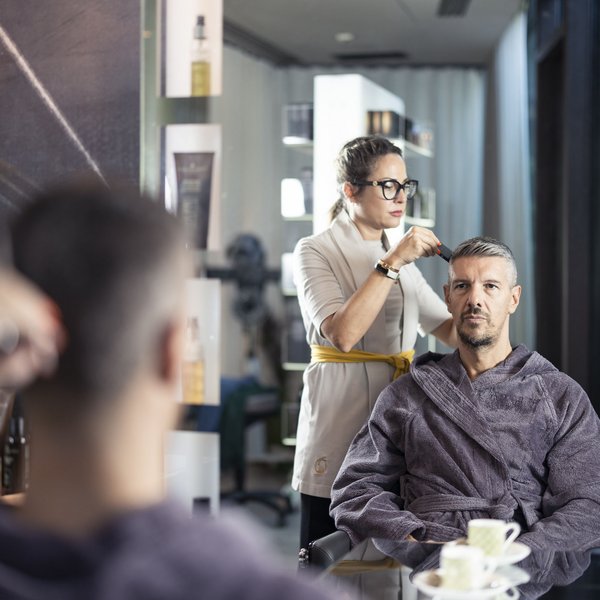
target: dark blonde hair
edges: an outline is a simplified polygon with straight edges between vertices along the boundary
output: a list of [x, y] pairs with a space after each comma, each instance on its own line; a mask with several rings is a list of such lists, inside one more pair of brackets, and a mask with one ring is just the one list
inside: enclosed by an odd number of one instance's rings
[[346, 143], [340, 151], [336, 160], [336, 168], [337, 182], [340, 187], [340, 196], [332, 206], [329, 212], [331, 222], [345, 208], [345, 202], [341, 190], [341, 186], [346, 182], [354, 183], [368, 179], [370, 173], [376, 161], [380, 158], [389, 154], [396, 154], [402, 158], [402, 150], [386, 138], [375, 135], [358, 137]]

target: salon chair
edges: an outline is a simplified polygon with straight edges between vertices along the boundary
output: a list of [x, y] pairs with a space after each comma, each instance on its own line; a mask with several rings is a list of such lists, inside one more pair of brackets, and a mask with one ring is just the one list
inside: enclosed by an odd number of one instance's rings
[[277, 526], [285, 525], [287, 515], [294, 511], [289, 495], [278, 490], [246, 490], [245, 429], [258, 421], [263, 421], [280, 414], [281, 406], [278, 388], [263, 386], [250, 376], [239, 379], [223, 379], [221, 383], [221, 398], [222, 408], [219, 429], [221, 437], [221, 470], [232, 469], [234, 477], [234, 490], [221, 494], [221, 497], [238, 503], [257, 502], [269, 507], [277, 514]]
[[311, 542], [310, 541], [308, 548], [301, 548], [299, 554], [299, 568], [311, 568], [319, 570], [325, 570], [341, 560], [351, 550], [351, 543], [350, 538], [346, 532], [339, 530]]

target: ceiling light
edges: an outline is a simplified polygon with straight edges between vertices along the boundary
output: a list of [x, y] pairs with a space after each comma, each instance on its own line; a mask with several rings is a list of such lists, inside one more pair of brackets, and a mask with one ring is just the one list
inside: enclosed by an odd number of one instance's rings
[[339, 43], [348, 43], [354, 41], [355, 37], [355, 35], [351, 32], [339, 32], [335, 34], [335, 41]]

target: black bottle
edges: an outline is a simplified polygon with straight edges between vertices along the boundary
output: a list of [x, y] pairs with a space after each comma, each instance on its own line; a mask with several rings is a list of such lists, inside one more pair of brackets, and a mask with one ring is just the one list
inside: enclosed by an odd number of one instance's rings
[[2, 494], [13, 494], [26, 490], [28, 463], [28, 450], [27, 439], [25, 429], [25, 420], [18, 400], [16, 398], [9, 424], [8, 430], [3, 449], [2, 482]]

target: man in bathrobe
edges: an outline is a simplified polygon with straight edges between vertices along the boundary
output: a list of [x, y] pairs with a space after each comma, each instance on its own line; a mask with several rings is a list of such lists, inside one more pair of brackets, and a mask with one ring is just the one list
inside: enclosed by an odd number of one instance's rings
[[538, 551], [583, 551], [600, 545], [600, 422], [583, 388], [538, 354], [521, 345], [512, 348], [509, 338], [509, 319], [518, 306], [521, 293], [513, 255], [507, 246], [489, 238], [473, 238], [458, 245], [450, 262], [445, 298], [459, 333], [459, 348], [450, 355], [427, 353], [413, 363], [409, 373], [396, 380], [380, 394], [370, 418], [353, 441], [332, 490], [332, 513], [338, 528], [347, 532], [354, 543], [370, 536], [380, 550], [419, 570], [432, 567], [437, 559], [436, 545], [414, 542], [444, 542], [465, 536], [469, 519], [492, 518], [517, 521], [523, 529], [519, 541]]

